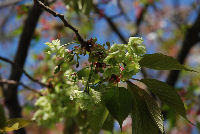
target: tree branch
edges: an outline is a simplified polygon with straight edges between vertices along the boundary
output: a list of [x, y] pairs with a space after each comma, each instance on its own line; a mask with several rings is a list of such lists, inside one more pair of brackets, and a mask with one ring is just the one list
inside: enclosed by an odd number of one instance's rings
[[136, 31], [133, 35], [133, 36], [137, 36], [140, 32], [140, 26], [142, 23], [144, 19], [145, 13], [146, 15], [147, 10], [151, 3], [147, 2], [144, 6], [142, 10], [135, 23], [136, 27]]
[[[20, 37], [16, 54], [13, 62], [19, 66], [17, 67], [14, 65], [12, 65], [11, 73], [9, 79], [9, 80], [13, 80], [17, 82], [19, 82], [21, 77], [23, 73], [23, 71], [18, 69], [18, 67], [21, 68], [23, 68], [25, 63], [26, 58], [28, 54], [29, 46], [30, 48], [31, 40], [38, 22], [39, 18], [42, 13], [42, 10], [36, 6], [33, 6], [33, 7], [29, 9], [27, 17], [25, 21], [21, 36], [20, 34]], [[21, 107], [18, 100], [17, 85], [8, 85], [4, 84], [3, 87], [3, 94], [5, 98], [5, 104], [8, 109], [10, 118], [17, 118], [22, 117], [21, 112]], [[25, 129], [20, 129], [15, 132], [15, 133], [26, 134], [26, 133]]]
[[50, 86], [46, 84], [41, 82], [40, 81], [35, 79], [31, 76], [22, 68], [20, 68], [20, 66], [16, 64], [12, 61], [8, 59], [1, 56], [0, 55], [0, 60], [4, 61], [11, 64], [11, 65], [16, 67], [18, 70], [23, 72], [30, 80], [39, 84], [42, 86], [47, 87], [48, 87]]
[[[183, 41], [183, 44], [181, 49], [178, 54], [177, 59], [181, 64], [184, 64], [184, 62], [187, 57], [189, 53], [189, 52], [194, 45], [200, 41], [200, 36], [199, 38], [200, 32], [200, 10], [198, 14], [198, 15], [195, 21], [191, 27], [187, 30], [185, 37]], [[176, 83], [178, 79], [178, 77], [180, 73], [180, 71], [170, 71], [170, 72], [166, 81], [169, 85], [174, 86], [175, 86]]]
[[29, 90], [40, 95], [41, 96], [43, 96], [43, 94], [35, 89], [28, 86], [23, 83], [12, 80], [0, 79], [0, 84], [4, 84], [15, 85], [20, 85], [24, 87], [24, 88]]
[[123, 7], [121, 3], [121, 0], [117, 0], [117, 5], [120, 10], [120, 12], [124, 17], [126, 20], [126, 21], [130, 21], [130, 20], [126, 13], [125, 12]]
[[72, 30], [75, 34], [79, 42], [84, 49], [85, 47], [87, 51], [90, 51], [90, 46], [89, 46], [90, 44], [82, 38], [82, 37], [79, 33], [77, 29], [70, 24], [65, 18], [63, 14], [60, 14], [54, 11], [49, 7], [44, 4], [44, 3], [39, 0], [34, 0], [35, 5], [36, 5], [42, 8], [46, 11], [53, 15], [54, 17], [58, 17], [63, 23], [65, 27], [67, 27]]
[[117, 27], [112, 20], [112, 19], [105, 14], [102, 15], [100, 11], [97, 6], [98, 5], [94, 5], [94, 10], [95, 8], [96, 13], [101, 14], [105, 19], [111, 28], [118, 36], [121, 40], [122, 42], [126, 44], [127, 42], [125, 38]]

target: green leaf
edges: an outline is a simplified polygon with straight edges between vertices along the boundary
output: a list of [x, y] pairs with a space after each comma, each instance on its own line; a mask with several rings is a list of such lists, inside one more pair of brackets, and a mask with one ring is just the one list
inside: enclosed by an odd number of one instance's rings
[[58, 64], [55, 68], [54, 74], [58, 74], [56, 73], [60, 72], [61, 68], [60, 64], [59, 66]]
[[102, 129], [112, 132], [113, 132], [114, 123], [114, 119], [111, 114], [108, 114], [107, 118], [104, 123]]
[[70, 8], [74, 9], [75, 10], [77, 14], [83, 13], [87, 15], [89, 15], [90, 12], [92, 8], [93, 4], [93, 0], [86, 0], [88, 1], [84, 0], [64, 0], [65, 4]]
[[63, 60], [65, 59], [62, 59], [58, 60], [58, 62], [56, 68], [55, 66], [54, 74], [56, 74], [61, 71], [62, 67], [61, 67], [65, 61]]
[[108, 111], [105, 107], [106, 106], [100, 105], [96, 106], [93, 110], [94, 111], [89, 111], [88, 114], [88, 118], [90, 126], [90, 127], [92, 130], [93, 134], [98, 134], [104, 123], [107, 117], [109, 112]]
[[3, 106], [0, 104], [0, 129], [4, 127], [6, 123], [6, 118]]
[[21, 118], [15, 118], [11, 119], [6, 122], [6, 126], [0, 130], [3, 132], [7, 132], [17, 130], [21, 128], [25, 127], [31, 123], [33, 121], [23, 119]]
[[146, 91], [142, 90], [141, 90], [144, 97], [145, 101], [147, 105], [147, 107], [152, 116], [153, 119], [158, 127], [163, 134], [164, 130], [164, 126], [163, 122], [164, 124], [163, 120], [164, 122], [163, 116], [159, 107], [158, 106], [158, 105], [152, 96], [149, 95]]
[[83, 0], [84, 2], [83, 9], [83, 13], [86, 13], [84, 14], [89, 15], [90, 12], [93, 7], [93, 0], [86, 0], [88, 1]]
[[180, 70], [193, 71], [195, 71], [188, 68], [183, 65], [180, 64], [177, 60], [172, 57], [164, 55], [160, 53], [156, 53], [154, 54], [145, 54], [141, 60], [139, 62], [140, 66], [143, 67], [144, 67], [152, 69], [161, 70]]
[[91, 70], [87, 67], [85, 68], [84, 68], [77, 72], [78, 79], [82, 79], [84, 77], [89, 77], [90, 71]]
[[120, 126], [121, 128], [122, 126], [122, 124], [125, 119], [129, 114], [131, 112], [132, 104], [132, 99], [130, 93], [126, 88], [122, 87], [115, 87], [111, 88], [107, 89], [108, 90], [104, 92], [103, 97], [105, 104], [111, 115], [119, 122]]
[[[128, 86], [128, 90], [129, 88], [132, 92], [134, 103], [133, 102], [132, 115], [132, 134], [159, 134], [159, 128], [158, 128], [156, 123], [154, 122], [154, 118], [152, 118], [152, 116], [148, 109], [148, 105], [146, 103], [144, 95], [144, 91], [132, 83], [131, 82], [127, 82]], [[152, 111], [154, 111], [153, 109]]]
[[167, 104], [171, 109], [176, 111], [176, 113], [181, 115], [182, 117], [186, 118], [186, 113], [185, 108], [183, 102], [177, 92], [176, 89], [161, 81], [154, 79], [142, 79], [141, 82], [143, 82], [149, 89], [152, 92], [159, 97], [162, 102]]

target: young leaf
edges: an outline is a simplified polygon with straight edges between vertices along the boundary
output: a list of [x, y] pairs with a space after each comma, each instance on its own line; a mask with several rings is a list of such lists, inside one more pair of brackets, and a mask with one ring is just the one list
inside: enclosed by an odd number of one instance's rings
[[132, 99], [130, 93], [126, 88], [122, 87], [114, 87], [109, 89], [103, 94], [103, 98], [106, 106], [112, 116], [119, 122], [120, 126], [121, 128], [122, 126], [122, 124], [125, 119], [129, 114], [131, 111], [132, 103]]
[[32, 121], [21, 119], [23, 118], [15, 118], [11, 119], [6, 122], [6, 126], [2, 129], [3, 132], [7, 132], [17, 130], [21, 128], [25, 127], [31, 123]]
[[133, 99], [134, 101], [132, 111], [132, 134], [159, 134], [159, 129], [153, 119], [151, 114], [150, 113], [148, 109], [148, 107], [145, 101], [144, 95], [145, 94], [140, 91], [143, 89], [141, 89], [132, 83], [131, 82], [127, 82], [128, 85], [128, 89], [132, 91]]
[[185, 108], [183, 102], [180, 97], [176, 91], [177, 90], [167, 84], [161, 81], [159, 81], [155, 79], [142, 79], [141, 82], [143, 82], [149, 89], [150, 90], [156, 95], [159, 97], [162, 102], [167, 104], [170, 108], [175, 110], [178, 115], [179, 113], [182, 117], [186, 118], [186, 113]]
[[151, 69], [162, 70], [180, 70], [193, 71], [195, 71], [188, 68], [183, 65], [180, 64], [177, 60], [172, 57], [164, 55], [160, 53], [155, 53], [153, 54], [145, 54], [141, 60], [140, 59], [139, 63], [141, 67], [146, 67]]

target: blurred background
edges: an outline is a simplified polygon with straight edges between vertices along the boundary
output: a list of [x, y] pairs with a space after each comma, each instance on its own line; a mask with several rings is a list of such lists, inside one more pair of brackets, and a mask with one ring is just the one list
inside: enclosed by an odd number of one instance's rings
[[[200, 0], [93, 0], [93, 5], [84, 11], [70, 7], [70, 5], [66, 6], [67, 0], [53, 0], [48, 2], [49, 6], [54, 10], [65, 15], [66, 19], [79, 30], [80, 34], [86, 39], [93, 37], [97, 37], [97, 42], [102, 44], [106, 42], [127, 43], [129, 36], [135, 36], [142, 37], [148, 53], [162, 53], [177, 58], [180, 63], [190, 66], [200, 71]], [[1, 81], [0, 96], [0, 102], [5, 108], [7, 115], [12, 118], [17, 117], [22, 117], [27, 119], [31, 119], [35, 111], [34, 102], [38, 95], [30, 89], [24, 88], [24, 86], [14, 84], [8, 86], [9, 91], [3, 91], [2, 80], [13, 80], [21, 82], [38, 91], [43, 87], [32, 81], [20, 70], [16, 69], [13, 63], [17, 64], [20, 68], [24, 68], [29, 75], [35, 79], [41, 80], [42, 76], [48, 75], [51, 64], [45, 64], [44, 51], [47, 46], [43, 43], [50, 42], [54, 39], [60, 39], [63, 44], [74, 41], [74, 33], [69, 29], [64, 27], [61, 21], [50, 14], [33, 5], [33, 0], [0, 0], [0, 77]], [[158, 79], [166, 82], [172, 86], [176, 87], [177, 90], [185, 104], [189, 120], [194, 123], [200, 120], [200, 76], [195, 73], [174, 71], [157, 71], [148, 69], [144, 69], [135, 77], [140, 78], [146, 77]], [[173, 111], [170, 111], [167, 107], [163, 107], [163, 112], [165, 116], [165, 129], [167, 134], [200, 134], [196, 127], [193, 126], [183, 119], [175, 115]], [[35, 124], [31, 124], [21, 133], [34, 134], [60, 134], [67, 133], [65, 123], [61, 122], [49, 128], [41, 127]], [[131, 119], [127, 118], [123, 125], [124, 134], [131, 134]], [[114, 123], [114, 133], [121, 133], [118, 124]], [[105, 134], [109, 133], [103, 130], [99, 133]], [[5, 62], [7, 58], [10, 62]], [[87, 62], [83, 59], [82, 63]]]

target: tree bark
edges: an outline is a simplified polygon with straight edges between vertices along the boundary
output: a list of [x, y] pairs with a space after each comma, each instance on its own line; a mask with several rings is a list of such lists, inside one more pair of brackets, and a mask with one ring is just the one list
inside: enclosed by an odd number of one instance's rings
[[[25, 63], [28, 52], [28, 50], [30, 46], [31, 40], [37, 25], [39, 18], [42, 13], [42, 9], [36, 6], [34, 6], [29, 10], [27, 18], [25, 21], [22, 33], [20, 37], [16, 54], [14, 61], [14, 63], [18, 65], [21, 68], [23, 68]], [[5, 99], [5, 104], [8, 109], [10, 118], [17, 118], [22, 117], [21, 112], [21, 107], [18, 100], [17, 87], [19, 86], [15, 85], [5, 85], [4, 88], [3, 92]], [[17, 82], [19, 82], [23, 72], [16, 68], [17, 67], [12, 65], [11, 73], [9, 79], [9, 80], [13, 80]], [[25, 129], [21, 129], [17, 131], [14, 133], [22, 134], [26, 134]]]

